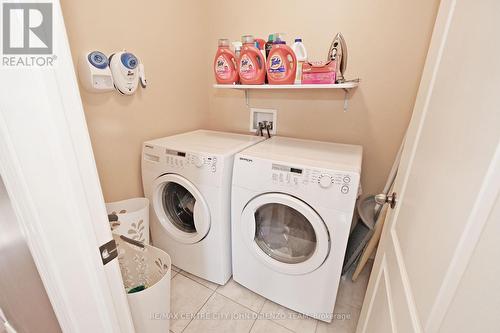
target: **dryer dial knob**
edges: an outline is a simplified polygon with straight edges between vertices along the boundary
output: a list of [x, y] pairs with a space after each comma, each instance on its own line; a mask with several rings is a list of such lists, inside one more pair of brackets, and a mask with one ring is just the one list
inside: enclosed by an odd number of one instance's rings
[[203, 165], [203, 159], [198, 156], [195, 156], [193, 161], [195, 166], [198, 168], [201, 168]]
[[327, 175], [322, 175], [319, 179], [319, 185], [323, 188], [329, 188], [332, 184], [332, 180], [331, 176]]

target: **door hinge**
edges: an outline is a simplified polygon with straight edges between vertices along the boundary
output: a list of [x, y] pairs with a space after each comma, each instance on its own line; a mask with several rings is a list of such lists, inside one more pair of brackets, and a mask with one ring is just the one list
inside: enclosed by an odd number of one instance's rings
[[113, 238], [112, 240], [100, 246], [99, 249], [103, 265], [105, 265], [114, 259], [118, 256], [117, 246], [116, 242]]

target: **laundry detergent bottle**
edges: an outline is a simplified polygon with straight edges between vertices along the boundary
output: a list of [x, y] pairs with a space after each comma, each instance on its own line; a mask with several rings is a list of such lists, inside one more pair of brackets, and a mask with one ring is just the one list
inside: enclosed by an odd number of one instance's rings
[[253, 36], [247, 35], [242, 37], [242, 41], [243, 45], [241, 51], [239, 63], [239, 72], [240, 80], [241, 84], [254, 85], [264, 84], [266, 73], [265, 62], [264, 57], [260, 50], [255, 46], [255, 40]]
[[296, 56], [292, 49], [283, 41], [279, 39], [276, 39], [270, 52], [268, 57], [266, 66], [267, 70], [268, 83], [274, 85], [294, 84], [295, 78], [296, 76], [297, 60]]
[[214, 61], [214, 71], [217, 84], [234, 84], [238, 83], [238, 76], [239, 78], [237, 67], [236, 57], [233, 51], [231, 51], [229, 47], [230, 43], [229, 39], [219, 39], [218, 44], [218, 49]]
[[294, 43], [291, 47], [295, 54], [297, 59], [297, 66], [296, 71], [295, 84], [301, 84], [302, 78], [302, 69], [304, 64], [307, 60], [308, 59], [307, 52], [305, 45], [303, 43], [301, 38], [296, 38]]

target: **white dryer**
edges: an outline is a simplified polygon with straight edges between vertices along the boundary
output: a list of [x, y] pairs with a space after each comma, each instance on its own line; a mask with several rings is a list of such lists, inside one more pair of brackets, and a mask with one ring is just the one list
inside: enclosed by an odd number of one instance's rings
[[142, 159], [142, 178], [145, 195], [151, 202], [150, 220], [152, 241], [154, 245], [166, 251], [171, 256], [173, 264], [186, 271], [200, 277], [219, 284], [225, 284], [231, 275], [230, 206], [231, 183], [234, 157], [236, 153], [263, 140], [261, 137], [202, 130], [196, 131], [145, 142], [143, 146]]
[[362, 152], [362, 146], [319, 142], [280, 137], [273, 137], [236, 155], [234, 167], [232, 199], [232, 228], [233, 274], [234, 280], [257, 293], [277, 303], [296, 311], [324, 321], [331, 321], [360, 179]]

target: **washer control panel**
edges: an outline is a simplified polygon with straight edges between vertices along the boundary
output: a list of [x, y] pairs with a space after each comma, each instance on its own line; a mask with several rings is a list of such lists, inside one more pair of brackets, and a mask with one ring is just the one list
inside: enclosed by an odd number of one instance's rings
[[181, 168], [194, 168], [202, 170], [205, 170], [209, 172], [216, 173], [217, 169], [217, 157], [192, 153], [178, 151], [167, 149], [166, 152], [166, 161], [167, 165], [174, 167]]
[[320, 188], [327, 189], [334, 187], [342, 194], [348, 194], [351, 190], [351, 178], [348, 174], [342, 173], [330, 173], [322, 171], [322, 170], [298, 168], [280, 164], [272, 164], [272, 182], [278, 184], [285, 186], [299, 187], [300, 186], [319, 186]]

